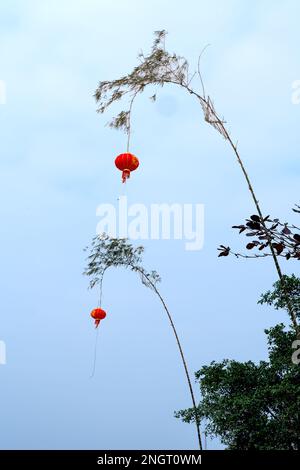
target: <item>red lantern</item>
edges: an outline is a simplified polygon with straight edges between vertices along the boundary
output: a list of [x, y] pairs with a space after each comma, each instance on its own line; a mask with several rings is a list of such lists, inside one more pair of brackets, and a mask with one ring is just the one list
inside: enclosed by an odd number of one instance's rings
[[103, 309], [99, 308], [96, 308], [92, 310], [90, 315], [95, 321], [96, 329], [99, 325], [100, 321], [104, 319], [106, 317], [106, 313]]
[[139, 165], [139, 161], [137, 157], [134, 155], [130, 153], [124, 153], [119, 155], [118, 155], [115, 160], [115, 164], [117, 168], [121, 171], [122, 171], [122, 182], [125, 183], [126, 181], [130, 176], [131, 171], [133, 171], [137, 169]]

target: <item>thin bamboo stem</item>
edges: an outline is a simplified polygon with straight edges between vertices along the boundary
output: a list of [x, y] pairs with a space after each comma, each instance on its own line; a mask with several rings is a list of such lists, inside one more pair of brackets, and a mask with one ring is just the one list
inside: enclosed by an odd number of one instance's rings
[[[241, 157], [226, 128], [223, 121], [219, 117], [212, 106], [209, 100], [197, 93], [187, 85], [170, 80], [169, 82], [181, 86], [187, 90], [190, 94], [195, 96], [199, 100], [202, 107], [203, 105], [209, 109], [214, 119], [214, 124], [217, 124], [221, 130], [224, 137], [229, 143], [234, 152], [243, 174], [258, 214], [266, 235], [268, 238], [268, 243], [276, 270], [284, 291], [286, 292], [286, 284], [284, 278], [278, 259], [271, 241], [271, 238], [268, 232], [262, 212], [260, 205], [255, 193], [254, 189], [247, 171]], [[300, 337], [300, 331], [296, 315], [292, 303], [288, 302], [287, 306], [292, 323], [298, 337]]]
[[144, 271], [136, 267], [133, 268], [139, 272], [139, 273], [147, 279], [147, 281], [155, 292], [160, 300], [167, 315], [177, 343], [185, 373], [192, 401], [194, 411], [196, 430], [197, 428], [197, 436], [199, 445], [199, 449], [202, 450], [202, 444], [200, 426], [197, 410], [196, 402], [188, 369], [182, 346], [179, 337], [173, 320], [170, 312], [162, 296], [156, 286], [151, 280], [144, 272]]
[[[233, 143], [223, 123], [222, 124], [222, 128], [226, 136], [226, 138], [229, 142], [236, 156], [238, 162], [242, 170], [244, 176], [246, 180], [247, 184], [256, 208], [262, 225], [265, 231], [266, 236], [268, 236], [269, 247], [271, 252], [275, 267], [279, 278], [282, 284], [283, 289], [285, 290], [285, 283], [282, 271], [276, 254], [269, 235], [262, 212], [260, 205], [257, 199], [251, 182], [242, 160], [236, 147]], [[297, 334], [299, 334], [299, 327], [297, 321], [296, 315], [292, 306], [291, 302], [288, 302], [288, 308], [292, 322]]]

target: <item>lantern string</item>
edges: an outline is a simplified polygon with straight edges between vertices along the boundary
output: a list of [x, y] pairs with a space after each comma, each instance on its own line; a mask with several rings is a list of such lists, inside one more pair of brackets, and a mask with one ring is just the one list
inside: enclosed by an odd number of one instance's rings
[[[90, 376], [92, 379], [95, 373], [97, 358], [97, 346], [98, 342], [99, 328], [100, 324], [99, 323], [96, 329], [96, 334], [95, 341], [94, 352], [93, 363], [92, 372]], [[104, 272], [103, 272], [100, 279], [99, 286], [99, 292], [98, 307], [101, 308], [102, 302], [102, 294], [103, 288], [102, 290], [103, 282]]]
[[127, 185], [125, 181], [125, 185], [121, 180], [120, 184], [119, 189], [120, 187], [119, 192], [119, 196], [117, 197], [117, 201], [121, 201], [120, 200], [121, 197], [125, 197], [127, 194]]
[[100, 307], [101, 309], [102, 301], [103, 281], [104, 273], [102, 273], [101, 278], [99, 284], [99, 294], [98, 307]]
[[119, 187], [118, 192], [119, 194], [117, 198], [117, 201], [120, 201], [120, 198], [125, 197], [127, 194], [127, 185], [122, 182], [122, 179], [119, 183]]
[[95, 373], [97, 357], [97, 348], [99, 332], [99, 328], [100, 327], [96, 328], [96, 333], [95, 342], [94, 351], [93, 364], [92, 371], [90, 377], [91, 378], [93, 378]]
[[129, 153], [130, 142], [131, 134], [131, 117], [132, 101], [131, 104], [128, 116], [127, 117], [127, 141], [126, 152]]
[[127, 141], [127, 154], [129, 151], [130, 142], [131, 132], [131, 119], [132, 109], [133, 103], [139, 91], [136, 91], [133, 95], [130, 102], [129, 110], [127, 116], [127, 121], [126, 125], [127, 129], [127, 136], [128, 134]]
[[127, 145], [126, 150], [128, 154], [129, 152], [130, 138], [130, 126], [128, 129]]

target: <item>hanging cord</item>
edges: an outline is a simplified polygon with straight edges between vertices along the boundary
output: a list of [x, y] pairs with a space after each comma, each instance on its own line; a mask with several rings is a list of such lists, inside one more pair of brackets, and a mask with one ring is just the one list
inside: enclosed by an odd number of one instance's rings
[[[99, 333], [99, 324], [98, 327], [96, 329], [96, 333], [94, 350], [93, 363], [92, 371], [90, 377], [91, 378], [93, 378], [95, 373], [97, 358], [97, 349]], [[98, 307], [101, 308], [102, 302], [102, 292], [103, 278], [105, 270], [104, 270], [101, 276], [101, 278], [99, 284], [99, 292]]]
[[135, 92], [130, 102], [129, 110], [127, 114], [126, 126], [127, 138], [127, 146], [126, 150], [127, 154], [129, 152], [131, 133], [131, 116], [133, 103], [138, 93], [138, 92], [139, 91]]
[[119, 184], [119, 194], [117, 198], [117, 201], [119, 201], [121, 197], [125, 197], [127, 194], [127, 186], [126, 181], [124, 184], [122, 180]]
[[[119, 194], [116, 198], [116, 200], [118, 204], [120, 203], [120, 199], [126, 196], [126, 187], [127, 185], [122, 182], [121, 183], [120, 189], [119, 192], [118, 190]], [[115, 233], [111, 235], [114, 237], [117, 236], [117, 233]]]
[[99, 330], [100, 329], [96, 328], [96, 333], [95, 342], [94, 351], [93, 364], [92, 371], [90, 377], [91, 378], [93, 378], [95, 373], [96, 366], [97, 354], [97, 347], [99, 334]]
[[102, 303], [102, 299], [103, 283], [103, 279], [105, 270], [104, 270], [101, 275], [100, 281], [99, 284], [99, 292], [98, 307], [101, 308]]

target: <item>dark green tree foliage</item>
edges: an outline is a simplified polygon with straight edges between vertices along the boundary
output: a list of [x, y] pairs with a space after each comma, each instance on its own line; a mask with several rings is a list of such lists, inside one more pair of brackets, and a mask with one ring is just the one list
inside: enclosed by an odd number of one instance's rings
[[262, 295], [258, 303], [272, 305], [276, 310], [281, 309], [288, 310], [288, 304], [292, 298], [293, 307], [299, 321], [300, 319], [300, 279], [294, 275], [289, 276], [285, 275], [284, 278], [285, 288], [284, 292], [281, 287], [281, 281], [277, 281], [273, 286], [274, 287], [273, 291], [269, 291]]
[[[196, 373], [196, 379], [199, 383], [202, 396], [203, 397], [198, 409], [200, 419], [207, 418], [206, 434], [219, 436], [222, 442], [229, 449], [249, 450], [254, 449], [261, 450], [280, 449], [285, 450], [300, 449], [300, 366], [293, 363], [291, 359], [292, 352], [291, 345], [295, 338], [295, 332], [284, 330], [284, 325], [280, 324], [266, 331], [269, 345], [269, 362], [261, 361], [257, 365], [251, 361], [243, 363], [232, 360], [225, 360], [220, 363], [213, 362]], [[182, 418], [186, 423], [194, 420], [194, 409], [189, 409], [176, 412], [176, 417]]]
[[[201, 420], [205, 418], [207, 423], [205, 432], [209, 435], [218, 436], [223, 444], [229, 449], [249, 450], [253, 449], [262, 450], [300, 450], [300, 366], [292, 361], [293, 345], [296, 335], [294, 329], [286, 330], [283, 323], [264, 331], [268, 337], [269, 361], [261, 361], [257, 364], [251, 361], [242, 363], [234, 360], [225, 360], [219, 363], [213, 362], [208, 366], [202, 367], [195, 375], [200, 387], [202, 399], [198, 407], [198, 415]], [[259, 303], [266, 303], [275, 307], [287, 309], [287, 302], [286, 291], [282, 289], [280, 281], [274, 283], [273, 290], [261, 296]], [[289, 299], [299, 314], [299, 305], [300, 279], [293, 275], [284, 277], [289, 290]], [[174, 415], [186, 422], [194, 421], [194, 409], [180, 410]]]

